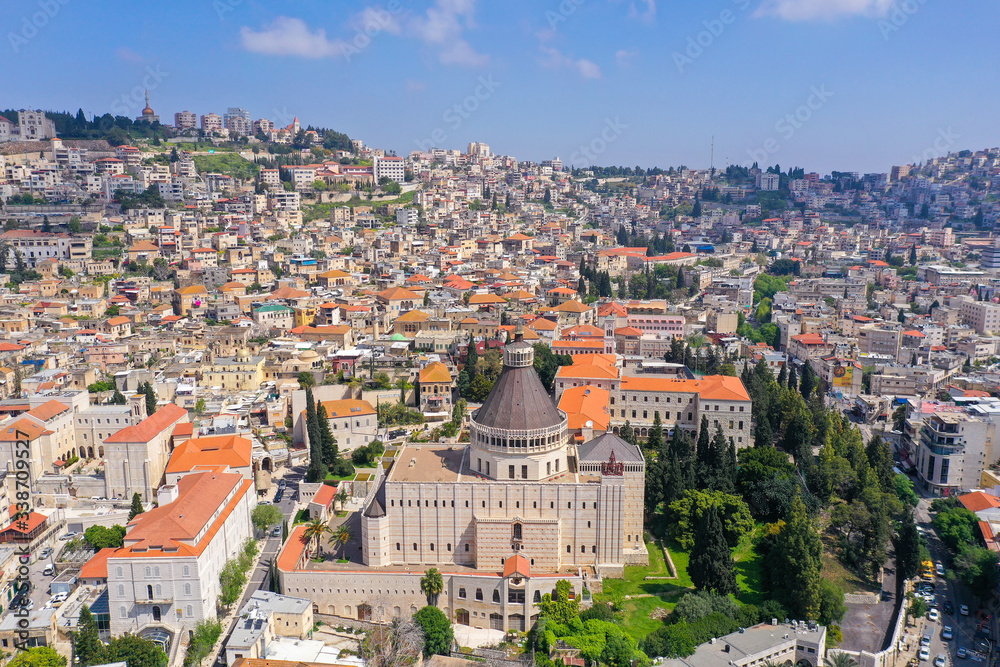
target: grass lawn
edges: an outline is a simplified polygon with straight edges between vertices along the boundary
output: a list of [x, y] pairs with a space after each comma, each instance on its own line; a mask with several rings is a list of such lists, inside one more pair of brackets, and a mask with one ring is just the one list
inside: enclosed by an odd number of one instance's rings
[[833, 582], [842, 593], [853, 593], [865, 591], [872, 592], [877, 592], [881, 589], [878, 584], [865, 581], [849, 570], [840, 562], [835, 553], [830, 550], [824, 538], [824, 550], [822, 556], [823, 567], [822, 572], [822, 578]]
[[762, 556], [756, 552], [755, 545], [760, 532], [764, 529], [764, 525], [760, 525], [749, 534], [744, 536], [733, 552], [733, 557], [736, 564], [737, 580], [740, 592], [736, 597], [740, 602], [750, 604], [759, 605], [768, 598], [762, 588]]
[[663, 624], [659, 618], [650, 618], [656, 609], [671, 610], [682, 596], [693, 588], [687, 572], [688, 554], [680, 550], [676, 544], [668, 543], [671, 558], [678, 571], [678, 579], [645, 579], [645, 577], [669, 577], [671, 573], [667, 567], [662, 550], [656, 542], [646, 542], [650, 563], [648, 567], [627, 565], [623, 579], [604, 579], [604, 593], [595, 596], [596, 602], [608, 602], [624, 596], [648, 595], [649, 596], [621, 601], [624, 614], [623, 628], [636, 639], [640, 639]]

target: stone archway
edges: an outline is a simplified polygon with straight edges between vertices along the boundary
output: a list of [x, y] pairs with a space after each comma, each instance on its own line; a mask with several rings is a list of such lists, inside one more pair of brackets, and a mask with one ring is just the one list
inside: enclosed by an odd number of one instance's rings
[[270, 473], [273, 473], [273, 463], [271, 457], [267, 456], [261, 460], [261, 469]]

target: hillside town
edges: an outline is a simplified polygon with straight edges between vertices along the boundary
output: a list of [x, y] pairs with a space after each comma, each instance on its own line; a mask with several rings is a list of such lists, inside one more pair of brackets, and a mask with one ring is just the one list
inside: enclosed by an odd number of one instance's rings
[[50, 648], [76, 665], [289, 667], [294, 664], [394, 667], [411, 664], [603, 665], [866, 667], [995, 660], [1000, 511], [1000, 148], [946, 151], [876, 174], [754, 164], [714, 169], [603, 167], [496, 154], [488, 143], [396, 153], [298, 119], [254, 119], [246, 109], [158, 116], [147, 95], [139, 117], [0, 110], [0, 556], [0, 649], [8, 659]]

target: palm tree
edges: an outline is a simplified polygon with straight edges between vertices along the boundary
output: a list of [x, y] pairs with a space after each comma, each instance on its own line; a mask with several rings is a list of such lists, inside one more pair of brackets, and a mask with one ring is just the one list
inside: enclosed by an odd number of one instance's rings
[[837, 652], [827, 656], [824, 660], [827, 667], [856, 667], [857, 664], [853, 657], [842, 651], [837, 651]]
[[328, 525], [321, 519], [315, 519], [307, 523], [303, 536], [308, 540], [315, 540], [315, 553], [321, 553], [320, 540], [324, 534], [328, 534], [332, 532]]
[[425, 576], [420, 579], [420, 589], [427, 597], [429, 605], [436, 605], [437, 599], [443, 590], [443, 578], [441, 574], [437, 569], [432, 567], [425, 572]]
[[340, 505], [342, 511], [345, 507], [349, 496], [345, 490], [341, 489], [334, 497], [334, 501]]
[[332, 531], [332, 536], [330, 539], [331, 544], [339, 544], [343, 548], [353, 537], [349, 529], [346, 525], [342, 524], [334, 531]]

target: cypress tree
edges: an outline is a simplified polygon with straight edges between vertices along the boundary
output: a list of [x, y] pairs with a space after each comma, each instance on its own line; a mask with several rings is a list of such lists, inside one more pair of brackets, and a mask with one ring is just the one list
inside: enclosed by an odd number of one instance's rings
[[801, 395], [808, 401], [816, 387], [816, 376], [810, 365], [806, 363], [803, 369], [802, 377], [800, 381], [799, 388]]
[[785, 525], [778, 529], [772, 545], [763, 561], [765, 568], [765, 586], [774, 593], [776, 599], [787, 608], [794, 618], [815, 619], [819, 616], [821, 591], [820, 578], [822, 563], [822, 542], [807, 513], [806, 508], [800, 496], [796, 496], [792, 503]]
[[105, 645], [101, 642], [96, 619], [90, 610], [89, 606], [84, 605], [81, 609], [78, 621], [78, 630], [73, 633], [73, 649], [81, 667], [88, 667], [106, 662], [105, 657]]
[[705, 473], [705, 470], [710, 467], [711, 455], [710, 449], [711, 439], [709, 432], [709, 424], [707, 416], [703, 415], [700, 425], [696, 448], [697, 474], [702, 477]]
[[795, 390], [798, 390], [799, 386], [799, 382], [796, 371], [794, 366], [791, 366], [789, 370], [788, 379], [788, 388]]
[[338, 456], [338, 449], [335, 438], [331, 431], [326, 410], [322, 403], [318, 402], [316, 408], [318, 429], [320, 436], [320, 441], [322, 457], [324, 464], [329, 467], [333, 466], [337, 462]]
[[136, 491], [131, 498], [131, 506], [128, 521], [130, 522], [137, 516], [145, 511], [142, 502], [140, 494]]
[[725, 596], [738, 591], [734, 564], [731, 551], [726, 541], [716, 506], [712, 504], [707, 508], [696, 533], [690, 557], [688, 571], [696, 588]]
[[783, 364], [779, 372], [777, 379], [779, 386], [783, 387], [787, 385], [787, 381], [788, 375], [787, 370], [787, 364]]
[[663, 445], [663, 435], [662, 422], [659, 411], [655, 411], [654, 416], [653, 424], [648, 434], [646, 444], [646, 449], [652, 451], [659, 451]]

